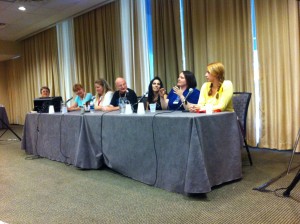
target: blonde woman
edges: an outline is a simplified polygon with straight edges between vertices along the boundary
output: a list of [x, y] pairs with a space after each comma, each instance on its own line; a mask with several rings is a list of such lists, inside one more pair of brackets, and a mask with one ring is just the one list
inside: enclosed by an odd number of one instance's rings
[[234, 111], [233, 106], [232, 100], [233, 92], [233, 86], [231, 81], [225, 79], [224, 75], [225, 73], [224, 65], [218, 61], [214, 63], [208, 64], [207, 69], [205, 76], [207, 80], [201, 87], [199, 100], [197, 105], [190, 106], [190, 112], [198, 112], [205, 109], [207, 105], [211, 105], [214, 111]]
[[106, 80], [101, 78], [101, 79], [94, 81], [96, 93], [94, 102], [95, 110], [105, 110], [106, 107], [110, 104], [113, 94], [111, 87], [109, 85]]

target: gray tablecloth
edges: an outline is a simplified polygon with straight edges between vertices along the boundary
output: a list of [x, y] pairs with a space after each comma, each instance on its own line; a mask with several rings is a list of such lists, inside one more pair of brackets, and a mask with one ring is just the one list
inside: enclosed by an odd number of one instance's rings
[[83, 116], [78, 112], [74, 112], [62, 115], [58, 113], [54, 114], [27, 114], [25, 122], [22, 143], [22, 148], [26, 150], [27, 153], [44, 157], [54, 160], [71, 164], [84, 169], [100, 169], [103, 165], [103, 158], [101, 146], [101, 118], [95, 114], [87, 116]]
[[[0, 107], [0, 117], [3, 122], [7, 125], [9, 125], [9, 123], [5, 107]], [[0, 129], [5, 129], [7, 128], [0, 120]]]
[[89, 169], [99, 169], [105, 164], [110, 168], [124, 175], [147, 184], [178, 193], [205, 193], [211, 191], [211, 187], [229, 181], [235, 180], [242, 177], [241, 166], [241, 151], [242, 143], [235, 113], [218, 113], [211, 115], [176, 112], [168, 113], [147, 113], [143, 115], [121, 115], [117, 112], [88, 114], [82, 115], [73, 112], [64, 115], [58, 114], [27, 114], [26, 119], [22, 147], [28, 153], [45, 157], [54, 160], [70, 163], [78, 167]]

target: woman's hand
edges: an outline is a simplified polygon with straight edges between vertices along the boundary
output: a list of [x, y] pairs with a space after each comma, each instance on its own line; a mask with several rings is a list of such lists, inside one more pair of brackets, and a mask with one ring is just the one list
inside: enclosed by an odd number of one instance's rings
[[80, 110], [80, 107], [71, 107], [73, 106], [67, 108], [67, 109], [69, 112], [74, 111]]
[[200, 106], [196, 104], [194, 104], [190, 106], [189, 109], [190, 112], [196, 112], [200, 111]]
[[174, 93], [180, 97], [181, 99], [183, 96], [183, 91], [181, 90], [182, 89], [177, 86], [174, 86], [173, 89]]
[[164, 98], [165, 93], [166, 95], [166, 90], [164, 88], [160, 88], [162, 89], [159, 89], [159, 96], [163, 98]]

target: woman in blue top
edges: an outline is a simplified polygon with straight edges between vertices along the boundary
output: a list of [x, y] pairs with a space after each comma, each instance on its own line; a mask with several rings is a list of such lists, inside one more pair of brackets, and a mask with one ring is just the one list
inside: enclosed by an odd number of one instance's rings
[[80, 84], [74, 84], [73, 88], [73, 92], [77, 95], [74, 101], [75, 101], [73, 105], [67, 109], [69, 110], [67, 111], [73, 111], [80, 110], [80, 107], [84, 107], [83, 106], [86, 102], [90, 102], [92, 99], [92, 94], [90, 93], [86, 93], [82, 85]]
[[197, 104], [199, 98], [200, 92], [197, 88], [196, 90], [197, 83], [196, 79], [193, 73], [189, 71], [182, 71], [179, 75], [177, 85], [173, 87], [173, 89], [169, 92], [168, 96], [165, 100], [163, 96], [165, 92], [165, 90], [161, 90], [160, 93], [160, 98], [161, 104], [163, 109], [176, 110], [189, 110], [190, 105], [193, 104]]

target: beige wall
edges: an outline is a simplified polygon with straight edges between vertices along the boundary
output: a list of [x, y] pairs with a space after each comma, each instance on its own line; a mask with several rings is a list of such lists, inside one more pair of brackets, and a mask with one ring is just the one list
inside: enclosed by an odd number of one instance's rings
[[0, 40], [0, 61], [2, 61], [10, 59], [14, 57], [22, 55], [21, 54], [21, 43], [19, 42], [6, 41]]

